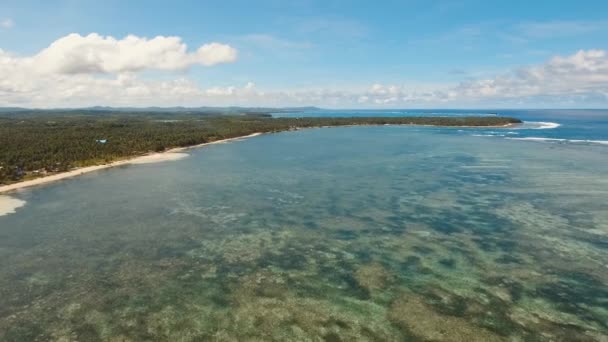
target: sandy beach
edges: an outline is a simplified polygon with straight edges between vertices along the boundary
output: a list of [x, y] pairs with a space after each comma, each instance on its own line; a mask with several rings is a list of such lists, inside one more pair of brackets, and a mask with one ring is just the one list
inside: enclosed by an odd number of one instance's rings
[[[198, 148], [210, 145], [225, 143], [258, 136], [263, 133], [255, 133], [245, 136], [226, 139], [185, 147], [173, 148], [161, 153], [152, 153], [127, 159], [116, 161], [111, 163], [91, 166], [79, 168], [69, 171], [51, 175], [12, 184], [0, 186], [0, 194], [4, 194], [26, 188], [42, 185], [61, 180], [101, 170], [124, 165], [135, 164], [144, 164], [178, 160], [189, 156], [184, 151], [191, 149]], [[0, 196], [0, 214], [5, 211], [8, 213], [21, 206], [14, 207], [16, 204], [15, 199], [5, 196]]]
[[25, 205], [26, 203], [25, 201], [15, 198], [7, 196], [0, 195], [0, 216], [6, 215], [8, 214], [15, 213], [15, 210]]

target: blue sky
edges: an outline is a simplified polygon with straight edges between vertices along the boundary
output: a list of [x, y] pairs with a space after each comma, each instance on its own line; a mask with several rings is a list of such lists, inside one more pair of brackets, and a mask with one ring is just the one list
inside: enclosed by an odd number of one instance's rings
[[[135, 69], [121, 68], [101, 71], [39, 76], [50, 84], [58, 83], [65, 87], [61, 95], [38, 84], [23, 84], [7, 90], [0, 87], [0, 105], [47, 106], [91, 105], [98, 101], [115, 102], [116, 94], [105, 94], [98, 83], [127, 77], [139, 87], [153, 87], [146, 93], [154, 95], [159, 82], [187, 82], [189, 97], [180, 92], [177, 99], [139, 96], [135, 97], [121, 96], [117, 104], [140, 105], [299, 105], [315, 105], [335, 107], [603, 107], [608, 102], [607, 57], [601, 53], [608, 49], [608, 1], [368, 1], [23, 1], [4, 0], [0, 5], [0, 49], [20, 66], [56, 41], [73, 33], [85, 37], [91, 33], [120, 40], [129, 35], [148, 40], [158, 36], [179, 37], [191, 52], [214, 41], [233, 48], [239, 56], [210, 66], [194, 63], [174, 68], [147, 66]], [[101, 97], [97, 99], [78, 94], [76, 100], [64, 94], [74, 94], [74, 89], [89, 89], [92, 81]], [[555, 89], [555, 84], [538, 84], [549, 81], [571, 84], [572, 88]], [[552, 73], [556, 67], [550, 63], [556, 57], [563, 59], [559, 73]], [[73, 52], [61, 52], [57, 58], [72, 56]], [[530, 81], [538, 68], [544, 74]], [[27, 102], [25, 92], [37, 99]], [[563, 74], [565, 69], [575, 69], [574, 74]], [[39, 58], [35, 63], [52, 63]], [[196, 99], [196, 91], [206, 95]], [[3, 73], [11, 73], [6, 64]], [[518, 75], [523, 69], [527, 76]]]

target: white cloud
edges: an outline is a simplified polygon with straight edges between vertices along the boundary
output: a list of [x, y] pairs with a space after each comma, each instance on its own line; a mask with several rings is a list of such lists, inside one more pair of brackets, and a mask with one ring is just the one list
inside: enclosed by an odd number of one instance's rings
[[237, 58], [237, 50], [228, 45], [217, 43], [212, 43], [201, 46], [198, 50], [194, 58], [195, 63], [199, 63], [206, 66], [209, 66], [217, 64], [234, 62]]
[[[582, 50], [571, 55], [554, 57], [542, 64], [518, 68], [490, 78], [478, 79], [455, 84], [420, 84], [393, 85], [377, 83], [362, 89], [337, 89], [261, 90], [250, 82], [244, 85], [205, 88], [183, 75], [173, 80], [154, 80], [143, 78], [136, 72], [143, 69], [178, 70], [193, 64], [212, 64], [226, 60], [223, 48], [215, 48], [213, 44], [206, 45], [206, 49], [191, 52], [176, 38], [153, 43], [154, 49], [148, 46], [153, 40], [132, 37], [133, 42], [140, 42], [144, 47], [128, 42], [124, 50], [114, 48], [116, 42], [124, 42], [130, 39], [113, 40], [108, 49], [81, 57], [81, 53], [74, 50], [76, 64], [66, 63], [54, 55], [46, 56], [44, 51], [34, 56], [21, 58], [0, 50], [0, 106], [49, 107], [75, 107], [97, 105], [128, 106], [193, 106], [210, 105], [277, 106], [314, 105], [330, 107], [446, 107], [544, 106], [608, 104], [608, 52], [603, 50]], [[97, 36], [92, 41], [105, 41], [109, 39]], [[177, 49], [166, 46], [184, 46]], [[61, 51], [74, 51], [71, 47]], [[132, 53], [140, 57], [133, 60]], [[44, 62], [44, 68], [37, 64]], [[160, 56], [155, 61], [153, 55]]]
[[0, 28], [6, 29], [10, 29], [14, 27], [15, 23], [14, 22], [11, 18], [5, 18], [1, 20], [0, 21]]
[[38, 73], [57, 74], [117, 73], [124, 72], [133, 72], [148, 69], [154, 69], [171, 71], [186, 69], [194, 65], [212, 66], [216, 64], [234, 62], [237, 58], [237, 51], [229, 45], [217, 43], [205, 44], [193, 52], [189, 52], [186, 44], [178, 37], [168, 37], [160, 36], [150, 39], [130, 35], [122, 39], [118, 39], [108, 36], [104, 37], [94, 33], [84, 36], [73, 33], [57, 40], [34, 56], [22, 58], [12, 57], [12, 64]]
[[372, 105], [396, 106], [419, 105], [437, 105], [442, 106], [459, 105], [482, 106], [527, 104], [533, 106], [543, 103], [550, 105], [599, 103], [608, 104], [608, 52], [601, 50], [581, 50], [576, 53], [566, 57], [557, 56], [540, 65], [519, 68], [491, 78], [468, 81], [452, 86], [439, 87], [422, 91], [411, 90], [412, 88], [393, 85], [374, 84], [366, 92], [357, 94], [357, 102]]
[[171, 71], [182, 70], [194, 65], [208, 66], [236, 61], [237, 51], [229, 45], [214, 43], [206, 44], [191, 52], [179, 37], [166, 37], [160, 36], [150, 39], [130, 35], [122, 39], [101, 36], [94, 33], [86, 36], [71, 34], [57, 40], [49, 46], [33, 56], [20, 57], [0, 49], [0, 106], [14, 104], [26, 106], [52, 107], [57, 106], [78, 106], [97, 103], [142, 105], [150, 101], [160, 105], [165, 101], [182, 102], [189, 96], [193, 98], [204, 93], [192, 82], [183, 78], [165, 82], [140, 79], [135, 73], [148, 69]]
[[564, 57], [558, 56], [541, 65], [521, 68], [491, 79], [479, 80], [463, 83], [454, 89], [458, 96], [472, 99], [497, 98], [495, 99], [530, 98], [535, 96], [572, 97], [578, 97], [582, 96], [593, 97], [608, 93], [608, 53], [603, 50], [582, 50], [570, 56]]

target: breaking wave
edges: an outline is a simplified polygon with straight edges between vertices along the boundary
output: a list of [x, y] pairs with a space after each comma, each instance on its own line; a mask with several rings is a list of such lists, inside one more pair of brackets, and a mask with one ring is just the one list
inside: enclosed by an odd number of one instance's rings
[[542, 122], [528, 121], [524, 121], [523, 124], [516, 128], [521, 129], [553, 129], [561, 126], [561, 124], [553, 122]]
[[596, 140], [574, 139], [565, 139], [555, 138], [533, 137], [525, 137], [519, 138], [513, 137], [509, 137], [505, 139], [515, 140], [536, 141], [541, 142], [545, 142], [568, 143], [578, 143], [597, 144], [608, 145], [608, 140]]

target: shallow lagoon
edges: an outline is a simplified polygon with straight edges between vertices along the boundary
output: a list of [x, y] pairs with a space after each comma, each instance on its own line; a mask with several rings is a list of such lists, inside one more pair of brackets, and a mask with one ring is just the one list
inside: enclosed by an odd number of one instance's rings
[[27, 204], [0, 221], [0, 341], [52, 340], [69, 341], [311, 340], [316, 341], [540, 341], [559, 340], [604, 341], [608, 335], [608, 151], [606, 146], [543, 143], [470, 136], [451, 129], [405, 127], [358, 127], [350, 128], [314, 129], [269, 135], [190, 151], [191, 156], [175, 162], [125, 166], [15, 194]]

